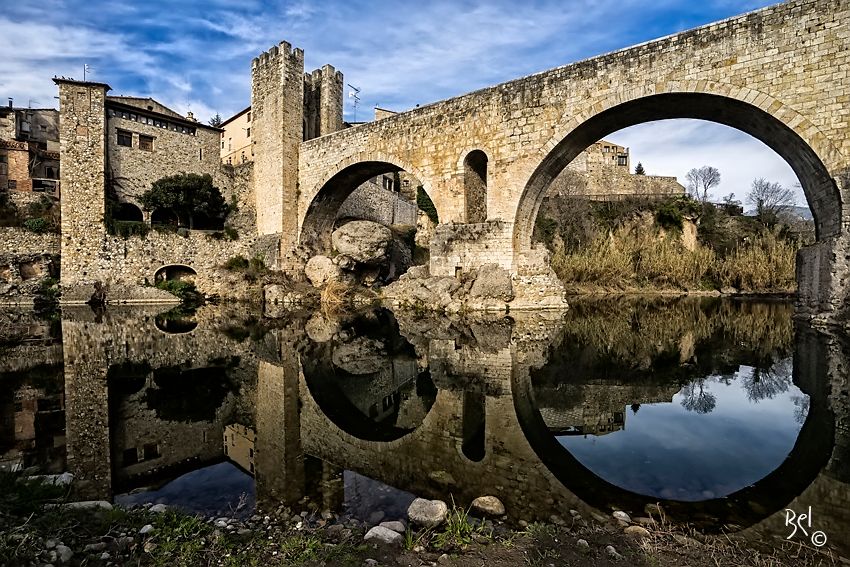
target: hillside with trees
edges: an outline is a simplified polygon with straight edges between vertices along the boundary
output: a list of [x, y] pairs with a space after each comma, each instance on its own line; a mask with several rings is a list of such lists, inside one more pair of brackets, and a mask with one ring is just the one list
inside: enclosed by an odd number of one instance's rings
[[796, 251], [815, 240], [814, 224], [795, 211], [794, 192], [777, 183], [756, 178], [745, 198], [754, 214], [744, 215], [744, 205], [731, 193], [719, 203], [709, 202], [709, 193], [720, 183], [720, 173], [716, 168], [704, 166], [690, 171], [687, 177], [688, 195], [659, 198], [636, 197], [615, 201], [592, 201], [583, 196], [580, 176], [560, 176], [539, 210], [534, 236], [536, 241], [544, 243], [551, 252], [553, 269], [571, 293], [614, 291], [705, 291], [720, 290], [727, 293], [792, 293], [796, 290], [795, 271]]

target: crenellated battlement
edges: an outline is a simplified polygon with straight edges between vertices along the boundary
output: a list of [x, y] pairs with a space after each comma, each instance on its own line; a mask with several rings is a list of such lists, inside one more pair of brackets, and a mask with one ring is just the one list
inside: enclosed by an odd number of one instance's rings
[[277, 45], [272, 47], [267, 51], [263, 52], [252, 60], [252, 74], [258, 70], [258, 68], [267, 66], [282, 58], [298, 63], [303, 67], [304, 53], [302, 48], [293, 48], [290, 42], [282, 41]]

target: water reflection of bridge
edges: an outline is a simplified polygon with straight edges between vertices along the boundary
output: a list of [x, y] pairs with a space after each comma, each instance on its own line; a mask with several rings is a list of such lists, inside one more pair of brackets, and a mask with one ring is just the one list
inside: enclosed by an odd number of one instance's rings
[[[559, 385], [538, 369], [544, 367], [554, 343], [580, 343], [585, 352], [594, 345], [587, 318], [566, 329], [561, 315], [531, 314], [489, 322], [399, 320], [400, 331], [413, 347], [400, 347], [385, 340], [375, 359], [352, 357], [360, 365], [338, 374], [334, 397], [344, 397], [358, 420], [338, 416], [315, 386], [330, 379], [318, 361], [334, 361], [334, 349], [352, 339], [305, 342], [302, 321], [268, 330], [255, 341], [233, 331], [234, 314], [201, 311], [194, 331], [170, 336], [155, 330], [155, 318], [144, 311], [112, 311], [99, 319], [87, 312], [67, 312], [63, 321], [68, 468], [80, 478], [80, 498], [110, 498], [113, 493], [228, 458], [254, 474], [259, 499], [298, 500], [322, 477], [328, 487], [344, 468], [424, 496], [445, 497], [451, 492], [459, 504], [485, 493], [498, 494], [514, 518], [544, 518], [572, 507], [601, 514], [620, 501], [595, 498], [594, 480], [586, 476], [565, 477], [537, 441], [567, 427], [590, 432], [619, 426], [616, 414], [634, 403], [669, 402], [681, 382], [666, 379], [649, 385], [606, 376], [594, 381], [585, 375]], [[753, 492], [734, 522], [758, 532], [782, 535], [781, 509], [812, 504], [824, 523], [838, 533], [849, 525], [847, 405], [840, 398], [847, 358], [842, 342], [800, 331], [796, 338], [795, 382], [812, 397], [807, 443], [796, 448], [789, 462], [809, 464], [786, 472], [780, 485]], [[681, 345], [681, 331], [659, 340], [639, 353], [656, 352], [631, 370], [636, 373], [663, 367], [674, 377], [678, 366], [699, 364], [701, 342], [710, 341], [713, 316], [701, 314], [689, 332], [697, 338], [689, 356], [670, 356], [670, 345]], [[180, 384], [183, 377], [195, 385], [210, 382], [199, 392]], [[185, 407], [171, 399], [183, 396], [198, 408]], [[632, 352], [644, 349], [632, 336]], [[645, 321], [634, 332], [648, 335]], [[739, 333], [735, 345], [747, 343]], [[835, 450], [830, 440], [835, 423]], [[620, 335], [618, 348], [628, 343]]]

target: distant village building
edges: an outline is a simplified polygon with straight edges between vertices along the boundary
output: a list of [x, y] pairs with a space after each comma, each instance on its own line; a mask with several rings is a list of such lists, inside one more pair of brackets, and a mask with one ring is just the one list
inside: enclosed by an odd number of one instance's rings
[[559, 196], [580, 196], [597, 201], [608, 201], [637, 196], [656, 198], [684, 195], [687, 191], [674, 176], [662, 176], [638, 174], [632, 174], [629, 149], [606, 140], [600, 140], [590, 146], [573, 160], [556, 179], [547, 198]]
[[223, 132], [221, 132], [220, 149], [221, 162], [228, 165], [235, 165], [247, 162], [253, 161], [253, 155], [251, 132], [251, 108], [250, 106], [224, 121], [221, 125]]
[[43, 192], [55, 197], [59, 197], [59, 136], [58, 129], [59, 111], [51, 109], [16, 108], [11, 99], [6, 107], [0, 107], [0, 191]]

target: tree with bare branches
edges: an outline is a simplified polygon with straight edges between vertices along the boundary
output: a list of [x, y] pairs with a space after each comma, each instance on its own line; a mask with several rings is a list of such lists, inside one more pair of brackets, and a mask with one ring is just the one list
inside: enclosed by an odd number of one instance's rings
[[793, 190], [787, 188], [776, 182], [769, 182], [762, 178], [758, 178], [753, 181], [751, 190], [747, 196], [747, 204], [753, 207], [760, 221], [767, 226], [771, 227], [777, 224], [781, 214], [791, 208], [795, 202], [795, 196]]
[[687, 186], [689, 194], [695, 199], [704, 203], [708, 202], [708, 195], [710, 190], [720, 184], [721, 175], [718, 169], [712, 166], [707, 166], [691, 169], [686, 175]]

